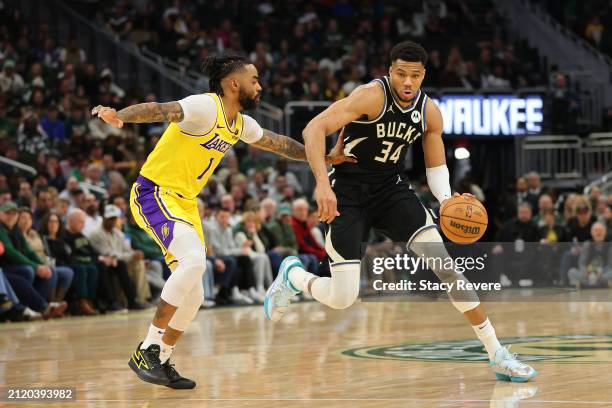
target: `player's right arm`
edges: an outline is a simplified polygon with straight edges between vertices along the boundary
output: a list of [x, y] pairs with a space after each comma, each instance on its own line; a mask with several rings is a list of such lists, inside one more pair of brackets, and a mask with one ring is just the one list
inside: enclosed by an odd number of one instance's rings
[[119, 111], [112, 108], [99, 105], [92, 110], [92, 115], [96, 115], [112, 126], [120, 129], [124, 123], [141, 123], [164, 122], [181, 122], [184, 118], [184, 113], [181, 105], [177, 100], [172, 102], [162, 103], [151, 102], [147, 103], [142, 103], [129, 106]]
[[384, 103], [384, 91], [379, 83], [371, 83], [357, 87], [348, 97], [334, 103], [310, 121], [303, 132], [303, 136], [305, 144], [306, 157], [313, 172], [316, 182], [315, 196], [317, 203], [318, 218], [330, 224], [338, 214], [336, 197], [331, 187], [327, 173], [327, 167], [325, 159], [325, 138], [342, 128], [349, 123], [366, 115], [370, 118], [378, 116]]

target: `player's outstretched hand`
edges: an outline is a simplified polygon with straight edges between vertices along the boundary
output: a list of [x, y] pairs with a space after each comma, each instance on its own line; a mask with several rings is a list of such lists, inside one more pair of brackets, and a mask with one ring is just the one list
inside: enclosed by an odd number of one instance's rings
[[344, 153], [344, 127], [340, 133], [337, 141], [335, 145], [331, 151], [328, 157], [329, 159], [327, 164], [336, 165], [346, 162], [352, 163], [356, 163], [357, 159], [353, 157], [346, 156]]
[[98, 105], [92, 110], [91, 114], [96, 115], [100, 118], [105, 122], [116, 128], [122, 128], [124, 122], [118, 118], [117, 112], [115, 109]]
[[341, 215], [337, 210], [337, 201], [336, 196], [330, 185], [317, 184], [315, 191], [315, 197], [317, 204], [317, 216], [319, 220], [327, 223], [331, 223], [335, 217]]

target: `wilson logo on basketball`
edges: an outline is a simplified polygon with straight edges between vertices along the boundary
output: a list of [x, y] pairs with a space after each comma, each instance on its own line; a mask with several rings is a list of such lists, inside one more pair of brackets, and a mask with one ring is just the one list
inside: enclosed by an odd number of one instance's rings
[[453, 220], [450, 220], [450, 226], [457, 229], [461, 230], [464, 234], [474, 234], [476, 235], [480, 233], [480, 227], [478, 226], [470, 226], [459, 223]]

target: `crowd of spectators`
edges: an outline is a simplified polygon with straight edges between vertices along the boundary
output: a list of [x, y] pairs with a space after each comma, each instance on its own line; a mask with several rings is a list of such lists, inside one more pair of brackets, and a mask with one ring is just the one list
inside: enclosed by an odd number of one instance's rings
[[[115, 83], [110, 70], [94, 66], [73, 38], [65, 44], [55, 44], [45, 24], [30, 29], [19, 10], [0, 9], [0, 154], [6, 158], [33, 167], [33, 172], [0, 162], [0, 320], [16, 320], [60, 317], [66, 313], [88, 315], [148, 308], [154, 305], [170, 272], [157, 245], [132, 219], [129, 208], [129, 188], [143, 162], [164, 130], [158, 125], [127, 126], [119, 131], [88, 113], [97, 104], [117, 106], [156, 100], [154, 95], [140, 95], [133, 90], [125, 91]], [[206, 299], [203, 305], [260, 303], [284, 256], [291, 254], [300, 256], [311, 271], [316, 271], [324, 253], [321, 233], [296, 175], [287, 170], [287, 163], [279, 161], [273, 168], [269, 159], [253, 154], [241, 161], [244, 171], [238, 169], [239, 160], [230, 154], [225, 165], [210, 182], [200, 199], [202, 217], [208, 239], [208, 271], [205, 275]]]
[[[34, 27], [26, 23], [19, 11], [0, 8], [0, 156], [32, 166], [34, 172], [25, 171], [4, 162], [0, 162], [0, 320], [23, 320], [58, 317], [67, 313], [87, 315], [145, 309], [154, 305], [170, 272], [156, 243], [134, 223], [129, 207], [129, 189], [143, 162], [163, 132], [163, 124], [131, 125], [116, 130], [88, 113], [97, 104], [119, 107], [156, 99], [154, 94], [142, 95], [137, 90], [120, 88], [109, 69], [93, 65], [74, 39], [57, 45], [45, 24]], [[276, 274], [283, 257], [297, 254], [310, 272], [326, 275], [324, 240], [310, 195], [282, 159], [274, 162], [254, 149], [244, 147], [241, 157], [232, 151], [201, 193], [199, 204], [207, 242], [207, 272], [204, 276], [205, 306], [260, 303], [267, 287]], [[520, 203], [527, 201], [541, 224], [538, 237], [548, 240], [585, 240], [602, 235], [600, 226], [592, 233], [590, 220], [595, 214], [610, 232], [610, 202], [592, 192], [586, 224], [581, 199], [571, 195], [564, 199], [550, 198], [553, 203], [561, 203], [558, 226], [539, 205], [547, 206], [547, 194], [526, 191], [523, 180], [517, 181], [517, 194], [504, 205], [509, 209], [499, 219], [500, 239], [514, 240], [520, 228], [506, 227], [531, 216], [505, 224], [501, 223], [526, 210]], [[318, 20], [325, 3], [314, 3], [298, 25], [313, 42], [315, 31], [337, 46], [340, 68], [344, 64], [342, 55], [359, 58], [359, 49], [345, 50], [346, 14], [358, 13], [351, 3], [339, 2], [333, 8], [336, 23]], [[372, 9], [372, 16], [360, 26], [383, 44], [393, 43], [379, 29], [372, 29], [373, 20], [397, 34], [399, 23], [390, 17], [386, 5]], [[428, 25], [434, 12], [451, 19], [458, 9], [469, 14], [462, 2], [448, 1], [422, 5]], [[288, 54], [281, 57], [290, 73], [296, 66], [308, 66], [301, 41], [292, 36]], [[590, 285], [592, 278], [581, 275], [581, 257], [567, 259], [566, 279]], [[260, 3], [255, 12], [263, 14], [262, 21], [270, 21], [282, 9], [284, 2]], [[363, 41], [366, 68], [373, 76], [377, 62], [382, 67], [387, 63]], [[268, 46], [275, 43], [265, 25], [253, 27]], [[234, 37], [232, 23], [220, 21], [204, 38], [228, 24], [229, 38]], [[338, 38], [323, 30], [314, 29], [320, 24], [338, 26]], [[329, 60], [312, 66], [324, 73], [332, 65]], [[282, 95], [294, 87], [282, 81]], [[581, 253], [597, 254], [596, 244]], [[205, 48], [198, 58], [219, 48]], [[273, 62], [283, 50], [270, 52]], [[432, 198], [423, 185], [423, 200]], [[463, 29], [448, 23], [447, 30]], [[478, 48], [495, 50], [495, 44]], [[268, 80], [275, 80], [270, 68]], [[177, 2], [178, 9], [189, 3]]]
[[542, 186], [540, 177], [535, 171], [517, 179], [513, 193], [501, 197], [495, 205], [498, 215], [495, 220], [497, 229], [494, 241], [504, 243], [493, 248], [493, 254], [505, 260], [496, 265], [497, 272], [502, 275], [502, 283], [516, 285], [547, 285], [612, 287], [612, 195], [605, 196], [598, 187], [591, 188], [587, 195], [569, 191], [561, 192]]
[[183, 67], [199, 73], [202, 61], [211, 54], [225, 51], [247, 54], [258, 68], [260, 80], [265, 90], [264, 99], [281, 108], [290, 100], [338, 100], [349, 94], [356, 86], [387, 73], [389, 51], [396, 42], [407, 38], [420, 42], [429, 50], [430, 60], [427, 69], [426, 87], [463, 87], [471, 89], [503, 88], [529, 86], [546, 83], [536, 54], [521, 43], [512, 44], [505, 40], [501, 18], [489, 1], [469, 2], [478, 7], [470, 8], [465, 0], [383, 1], [370, 2], [342, 0], [335, 1], [271, 0], [254, 2], [238, 1], [199, 2], [193, 1], [168, 1], [164, 2], [117, 0], [105, 3], [105, 8], [82, 8], [84, 13], [118, 37], [154, 52]]
[[577, 0], [564, 1], [546, 0], [531, 0], [540, 4], [554, 17], [561, 23], [568, 27], [578, 35], [606, 54], [612, 56], [612, 5], [609, 1], [603, 0], [594, 0], [586, 2], [581, 2]]

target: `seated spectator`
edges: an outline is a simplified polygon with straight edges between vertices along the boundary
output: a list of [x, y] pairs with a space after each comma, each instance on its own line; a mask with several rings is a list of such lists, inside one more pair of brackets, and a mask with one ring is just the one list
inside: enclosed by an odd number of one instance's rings
[[81, 209], [85, 210], [86, 216], [85, 227], [83, 233], [89, 237], [95, 230], [99, 229], [103, 221], [102, 217], [99, 213], [99, 200], [94, 194], [90, 193], [85, 193], [85, 207]]
[[559, 222], [558, 218], [553, 209], [541, 209], [539, 216], [541, 219], [541, 224], [538, 228], [540, 242], [550, 243], [563, 242], [569, 242], [568, 232], [566, 227]]
[[42, 297], [48, 301], [52, 289], [56, 286], [57, 280], [57, 276], [53, 274], [51, 270], [30, 248], [21, 232], [17, 227], [17, 223], [19, 216], [15, 203], [11, 202], [6, 202], [0, 209], [0, 236], [5, 248], [5, 254], [3, 258], [2, 266], [6, 275], [11, 275], [15, 274], [24, 277], [28, 282], [32, 283]]
[[[319, 261], [316, 255], [303, 253], [298, 255], [298, 244], [292, 222], [291, 210], [290, 205], [286, 203], [282, 203], [279, 207], [276, 219], [271, 220], [267, 225], [276, 243], [276, 249], [283, 257], [292, 256], [298, 256], [307, 271], [316, 274]], [[276, 273], [279, 272], [277, 268]]]
[[[48, 302], [48, 298], [52, 273], [48, 267], [42, 264], [35, 254], [28, 247], [23, 237], [16, 227], [18, 216], [16, 204], [10, 201], [0, 206], [0, 240], [2, 244], [3, 252], [0, 258], [0, 265], [5, 275], [22, 303], [34, 311], [40, 313], [45, 318], [61, 317], [68, 306], [66, 302]], [[27, 254], [19, 251], [14, 242], [27, 251]]]
[[314, 256], [318, 261], [322, 261], [326, 255], [325, 248], [319, 245], [315, 237], [313, 236], [307, 223], [309, 210], [309, 205], [307, 201], [303, 199], [298, 199], [293, 202], [292, 214], [293, 212], [292, 224], [298, 245], [298, 250], [300, 254], [309, 254]]
[[294, 188], [297, 194], [302, 194], [302, 186], [297, 177], [292, 171], [288, 170], [288, 161], [284, 159], [278, 159], [275, 168], [269, 173], [268, 180], [268, 184], [274, 184], [278, 176], [284, 176], [286, 184]]
[[38, 229], [40, 220], [48, 215], [53, 207], [53, 200], [52, 195], [50, 190], [45, 188], [37, 191], [36, 198], [36, 204], [32, 213], [33, 219], [33, 225], [35, 229]]
[[15, 71], [15, 62], [9, 58], [4, 61], [3, 69], [0, 73], [0, 91], [8, 95], [11, 95], [15, 97], [19, 97], [25, 89], [25, 84], [22, 77], [19, 73]]
[[605, 285], [612, 289], [612, 246], [606, 245], [605, 241], [606, 233], [606, 227], [600, 223], [594, 223], [591, 228], [591, 240], [587, 241], [582, 244], [577, 268], [571, 268], [568, 273], [570, 285], [574, 285], [578, 288], [589, 286], [598, 286]]
[[562, 202], [562, 223], [566, 225], [571, 218], [575, 217], [576, 213], [575, 211], [578, 198], [578, 194], [571, 193], [566, 196]]
[[310, 229], [311, 234], [312, 234], [316, 241], [321, 247], [325, 247], [325, 240], [321, 226], [321, 222], [317, 216], [317, 212], [316, 208], [310, 208], [308, 216], [307, 224]]
[[593, 215], [589, 200], [584, 196], [580, 196], [577, 200], [575, 210], [576, 215], [567, 221], [567, 227], [569, 231], [569, 239], [579, 242], [583, 242], [591, 238], [591, 233], [590, 233], [592, 224], [597, 220]]
[[233, 196], [230, 194], [224, 194], [221, 198], [220, 205], [221, 209], [225, 210], [230, 214], [230, 218], [229, 222], [232, 227], [236, 226], [241, 220], [241, 215], [236, 213], [236, 203]]
[[27, 207], [31, 207], [34, 201], [34, 197], [31, 184], [28, 181], [24, 180], [19, 183], [19, 188], [15, 202], [18, 206]]
[[3, 273], [0, 268], [0, 321], [8, 320], [17, 322], [20, 321], [28, 321], [54, 318], [62, 316], [67, 307], [66, 303], [48, 303], [41, 297], [27, 280], [21, 276], [13, 275], [9, 277]]
[[262, 304], [265, 297], [265, 290], [272, 282], [273, 277], [270, 259], [266, 252], [266, 247], [264, 244], [264, 238], [260, 235], [261, 227], [261, 222], [257, 214], [253, 212], [244, 212], [242, 222], [238, 226], [235, 239], [239, 247], [246, 247], [246, 253], [252, 261], [255, 280], [255, 287], [249, 289], [249, 296], [255, 301]]
[[[208, 307], [214, 306], [211, 302], [221, 305], [228, 305], [231, 301], [231, 288], [233, 287], [234, 275], [236, 268], [236, 261], [234, 257], [217, 255], [212, 245], [206, 245], [207, 255], [207, 268], [203, 276], [204, 296], [203, 306]], [[197, 201], [200, 219], [202, 220], [202, 226], [204, 231], [209, 231], [209, 223], [205, 218], [205, 208], [204, 203], [199, 197]], [[217, 295], [214, 294], [214, 290], [209, 286], [218, 287]]]
[[128, 263], [134, 260], [141, 260], [145, 257], [141, 251], [134, 251], [126, 241], [123, 233], [116, 228], [117, 219], [121, 216], [121, 212], [115, 205], [107, 205], [104, 210], [104, 216], [102, 225], [93, 231], [89, 237], [92, 247], [103, 257], [101, 261], [100, 282], [104, 289], [106, 299], [112, 303], [115, 298], [113, 294], [110, 278], [110, 273], [119, 279], [120, 288], [126, 299], [129, 309], [140, 310], [150, 306], [145, 299], [151, 296], [147, 286], [145, 290], [141, 284], [142, 279], [146, 282], [146, 278], [143, 271], [136, 282], [141, 290], [138, 294], [135, 284], [129, 276]]
[[551, 284], [556, 279], [560, 265], [560, 260], [563, 254], [563, 247], [558, 244], [568, 241], [567, 229], [563, 225], [559, 223], [553, 209], [541, 209], [539, 215], [542, 224], [538, 229], [541, 244], [538, 250], [539, 270], [541, 273], [533, 280], [539, 283]]
[[255, 287], [253, 265], [251, 260], [248, 255], [248, 249], [251, 244], [248, 240], [243, 242], [241, 247], [236, 241], [230, 223], [231, 213], [226, 209], [222, 208], [217, 211], [216, 218], [210, 222], [207, 233], [207, 243], [211, 248], [215, 256], [230, 256], [235, 259], [236, 266], [232, 288], [232, 294], [231, 301], [237, 304], [253, 304], [254, 300], [249, 295], [250, 289]]
[[536, 216], [534, 216], [533, 221], [538, 227], [542, 227], [546, 225], [543, 219], [542, 213], [552, 211], [555, 218], [555, 223], [560, 223], [561, 219], [554, 211], [554, 206], [553, 201], [551, 196], [547, 194], [543, 194], [539, 196], [538, 203], [538, 212]]
[[[125, 237], [129, 237], [132, 249], [143, 252], [145, 262], [147, 263], [146, 270], [148, 283], [160, 294], [166, 281], [164, 278], [164, 269], [167, 269], [163, 254], [160, 248], [154, 240], [142, 229], [138, 226], [129, 209], [126, 213], [127, 221], [124, 226]], [[165, 273], [169, 276], [170, 272], [169, 270]]]
[[[85, 212], [77, 208], [70, 211], [67, 216], [66, 230], [62, 236], [58, 236], [54, 232], [55, 228], [51, 217], [46, 221], [49, 237], [49, 242], [56, 241], [52, 246], [60, 246], [62, 238], [69, 247], [70, 253], [70, 266], [75, 273], [74, 277], [73, 286], [74, 291], [73, 298], [76, 303], [76, 307], [81, 314], [88, 315], [92, 315], [97, 313], [96, 307], [99, 277], [99, 270], [98, 263], [103, 261], [104, 257], [96, 253], [87, 237], [82, 232], [84, 228], [86, 216]], [[109, 305], [105, 305], [107, 311], [111, 312], [123, 310], [116, 302]], [[56, 238], [52, 238], [55, 234]]]
[[41, 126], [49, 138], [50, 142], [54, 147], [65, 141], [67, 137], [66, 127], [65, 126], [64, 121], [58, 118], [58, 107], [53, 103], [49, 105], [47, 110], [47, 114], [42, 117], [40, 122]]
[[39, 313], [34, 311], [21, 303], [7, 278], [0, 268], [0, 323], [7, 320], [14, 321], [21, 321], [42, 319], [42, 315]]
[[20, 158], [25, 161], [33, 162], [35, 157], [40, 153], [48, 153], [50, 145], [50, 141], [48, 136], [44, 130], [39, 124], [37, 116], [33, 113], [28, 113], [23, 119], [17, 130], [17, 141]]
[[519, 205], [517, 212], [517, 217], [507, 222], [498, 233], [495, 241], [506, 243], [513, 243], [513, 245], [496, 245], [493, 249], [493, 255], [502, 256], [503, 261], [499, 263], [496, 269], [500, 268], [503, 272], [506, 278], [510, 280], [517, 287], [521, 279], [534, 279], [533, 270], [529, 268], [533, 261], [536, 254], [534, 245], [525, 244], [528, 243], [540, 242], [537, 226], [533, 223], [532, 214], [530, 203], [524, 202]]
[[61, 266], [57, 264], [57, 260], [52, 257], [37, 231], [32, 228], [33, 217], [29, 208], [23, 208], [19, 210], [18, 227], [26, 241], [28, 245], [32, 250], [44, 264], [51, 268], [52, 274], [56, 276], [54, 279], [56, 283], [55, 287], [51, 287], [50, 301], [62, 301], [71, 285], [74, 274], [73, 270], [67, 266]]

